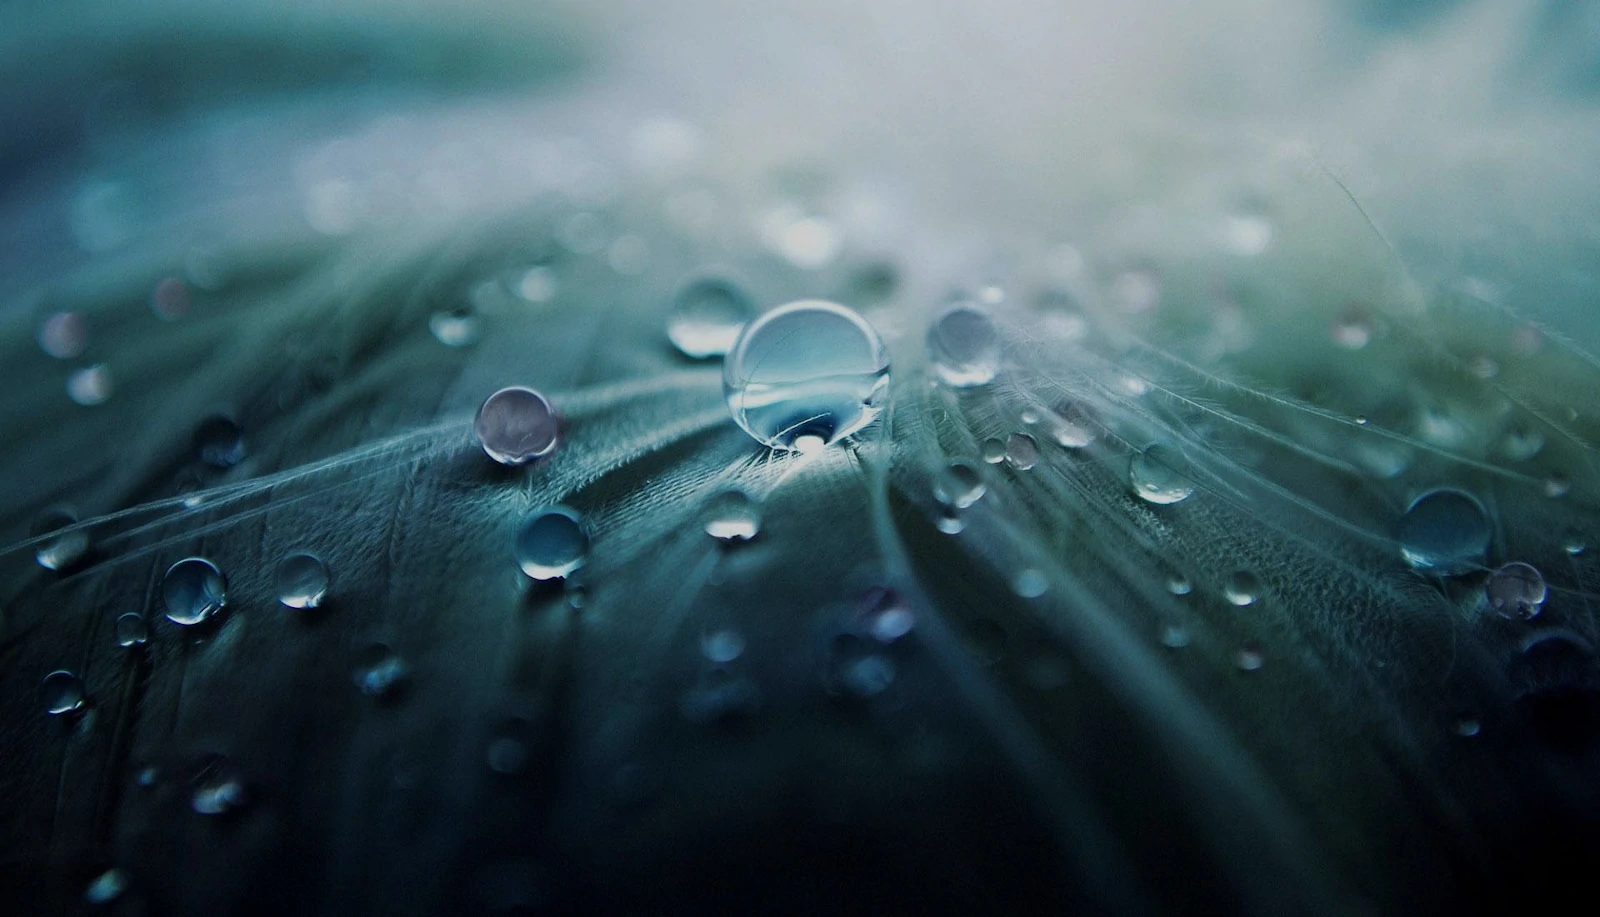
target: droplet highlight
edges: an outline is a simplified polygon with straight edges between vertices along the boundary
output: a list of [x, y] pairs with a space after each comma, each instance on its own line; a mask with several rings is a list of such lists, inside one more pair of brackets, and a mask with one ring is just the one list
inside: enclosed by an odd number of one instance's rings
[[690, 281], [674, 297], [673, 309], [668, 321], [667, 334], [673, 345], [684, 355], [694, 359], [706, 359], [727, 354], [754, 313], [754, 305], [747, 295], [734, 283], [723, 278], [705, 277]]
[[552, 454], [559, 444], [560, 416], [553, 404], [540, 393], [528, 387], [512, 386], [495, 391], [480, 406], [474, 422], [474, 432], [484, 452], [492, 459], [504, 465], [521, 465]]

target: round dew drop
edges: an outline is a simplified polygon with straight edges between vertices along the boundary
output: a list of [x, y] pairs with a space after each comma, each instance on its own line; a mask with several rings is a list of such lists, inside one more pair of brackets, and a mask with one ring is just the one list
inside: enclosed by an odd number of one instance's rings
[[53, 716], [59, 716], [79, 710], [84, 704], [84, 694], [82, 681], [76, 674], [62, 669], [50, 673], [44, 677], [39, 686], [40, 700], [46, 712]]
[[278, 601], [286, 607], [294, 609], [313, 609], [320, 606], [328, 588], [329, 579], [328, 569], [321, 559], [310, 553], [298, 553], [284, 558], [277, 566], [275, 574], [275, 586]]
[[121, 615], [116, 619], [115, 628], [116, 639], [119, 646], [125, 648], [132, 648], [146, 643], [148, 639], [148, 625], [144, 617], [136, 612], [129, 612]]
[[954, 509], [964, 509], [970, 507], [985, 495], [986, 487], [976, 467], [963, 459], [954, 459], [935, 478], [934, 495], [939, 502]]
[[704, 359], [725, 355], [732, 347], [740, 332], [753, 315], [754, 306], [747, 296], [732, 282], [717, 277], [701, 277], [690, 282], [677, 293], [667, 329], [669, 339], [680, 352], [693, 359]]
[[227, 586], [225, 577], [216, 565], [204, 558], [192, 557], [181, 560], [169, 567], [163, 578], [162, 593], [166, 616], [170, 621], [183, 626], [196, 625], [208, 619], [225, 606]]
[[1485, 586], [1485, 594], [1491, 608], [1504, 617], [1525, 620], [1538, 616], [1547, 597], [1547, 588], [1541, 573], [1531, 565], [1519, 561], [1503, 565], [1491, 575]]
[[1441, 488], [1420, 495], [1408, 508], [1400, 521], [1398, 536], [1402, 557], [1415, 569], [1445, 576], [1459, 575], [1478, 567], [1486, 554], [1492, 534], [1486, 511], [1476, 498], [1460, 490]]
[[556, 506], [541, 511], [524, 524], [515, 541], [515, 557], [519, 566], [530, 578], [541, 581], [564, 578], [585, 564], [589, 545], [589, 537], [579, 515], [568, 507]]
[[1136, 494], [1147, 502], [1158, 505], [1171, 505], [1182, 501], [1193, 495], [1195, 485], [1180, 469], [1186, 467], [1186, 463], [1176, 449], [1163, 443], [1156, 443], [1134, 454], [1130, 462], [1130, 481]]
[[745, 492], [735, 489], [728, 489], [717, 493], [707, 500], [703, 511], [704, 527], [707, 534], [723, 542], [748, 541], [758, 534], [761, 520], [759, 507]]
[[759, 442], [777, 450], [806, 451], [834, 443], [870, 424], [881, 412], [890, 381], [888, 353], [876, 330], [858, 314], [838, 304], [819, 300], [804, 300], [781, 306], [746, 326], [724, 360], [724, 395], [736, 423]]
[[927, 334], [927, 349], [933, 368], [941, 380], [954, 387], [972, 387], [986, 384], [993, 380], [998, 371], [1000, 360], [1000, 338], [991, 316], [986, 310], [971, 304], [961, 304], [948, 309], [934, 321]]
[[532, 388], [513, 386], [498, 390], [487, 398], [480, 407], [474, 423], [474, 432], [484, 452], [497, 462], [507, 465], [521, 465], [552, 454], [559, 444], [560, 414], [547, 398]]

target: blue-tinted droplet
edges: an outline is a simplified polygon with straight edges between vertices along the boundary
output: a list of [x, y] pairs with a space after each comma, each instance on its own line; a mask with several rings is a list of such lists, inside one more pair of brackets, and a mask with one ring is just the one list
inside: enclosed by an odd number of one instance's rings
[[702, 512], [704, 530], [712, 537], [724, 542], [745, 541], [753, 539], [759, 533], [761, 518], [759, 505], [743, 491], [736, 489], [727, 489], [712, 495], [707, 501]]
[[1262, 583], [1253, 572], [1241, 570], [1230, 575], [1224, 583], [1224, 597], [1233, 605], [1243, 607], [1252, 605], [1260, 598], [1262, 591]]
[[1500, 567], [1490, 577], [1485, 586], [1485, 594], [1491, 609], [1505, 617], [1523, 620], [1528, 620], [1538, 615], [1547, 597], [1547, 588], [1541, 573], [1531, 565], [1520, 562], [1513, 562]]
[[115, 634], [118, 645], [124, 648], [130, 648], [144, 644], [148, 639], [148, 625], [144, 616], [136, 612], [129, 612], [121, 615], [115, 620]]
[[732, 347], [743, 327], [753, 317], [754, 306], [747, 295], [731, 281], [716, 277], [702, 277], [689, 282], [676, 294], [667, 329], [669, 339], [680, 352], [694, 359], [703, 359], [725, 355]]
[[1021, 471], [1031, 470], [1037, 464], [1039, 457], [1039, 451], [1037, 442], [1031, 435], [1023, 433], [1013, 433], [1006, 441], [1005, 463], [1012, 467]]
[[440, 343], [450, 347], [465, 347], [475, 342], [479, 335], [479, 321], [468, 306], [460, 306], [454, 309], [433, 313], [429, 321], [429, 330]]
[[166, 617], [174, 623], [185, 626], [195, 625], [205, 621], [226, 605], [227, 581], [215, 564], [203, 558], [192, 557], [181, 560], [169, 567], [163, 578], [162, 593]]
[[243, 459], [245, 452], [242, 429], [237, 422], [224, 415], [213, 415], [201, 421], [197, 427], [194, 437], [196, 453], [201, 462], [215, 468], [229, 468]]
[[934, 370], [941, 380], [954, 387], [969, 387], [987, 384], [994, 379], [999, 367], [1001, 350], [1000, 336], [988, 311], [974, 304], [963, 303], [948, 309], [933, 322], [927, 334], [927, 350]]
[[59, 716], [76, 711], [83, 707], [85, 699], [82, 681], [77, 675], [69, 671], [59, 670], [50, 673], [43, 678], [39, 687], [40, 702], [48, 715]]
[[1420, 495], [1408, 508], [1400, 521], [1398, 537], [1402, 557], [1415, 569], [1446, 576], [1459, 575], [1480, 566], [1487, 551], [1492, 534], [1486, 511], [1476, 497], [1459, 490], [1442, 488]]
[[88, 884], [83, 896], [86, 903], [93, 905], [105, 905], [117, 900], [126, 890], [130, 884], [128, 874], [121, 869], [111, 868], [102, 873]]
[[485, 454], [504, 465], [520, 465], [552, 454], [559, 444], [560, 416], [556, 408], [541, 393], [526, 387], [514, 386], [497, 390], [482, 403], [475, 419], [474, 432]]
[[35, 518], [29, 531], [34, 538], [55, 535], [37, 546], [35, 553], [36, 560], [40, 566], [53, 571], [63, 570], [80, 560], [88, 550], [89, 535], [87, 530], [75, 527], [79, 520], [72, 511], [63, 507], [54, 507], [43, 510]]
[[964, 509], [971, 506], [986, 494], [986, 486], [975, 466], [963, 459], [955, 459], [948, 463], [935, 478], [934, 495], [939, 502], [955, 509]]
[[1193, 494], [1195, 486], [1191, 478], [1185, 473], [1188, 467], [1186, 460], [1173, 446], [1158, 442], [1133, 455], [1130, 462], [1130, 481], [1136, 494], [1147, 502], [1158, 505], [1170, 505], [1183, 501]]
[[816, 299], [781, 305], [745, 327], [724, 362], [724, 394], [735, 421], [756, 440], [772, 448], [790, 450], [829, 445], [865, 427], [879, 415], [889, 386], [889, 356], [877, 332], [862, 317], [842, 306]]
[[589, 538], [579, 515], [569, 508], [558, 506], [542, 510], [525, 523], [517, 537], [515, 545], [515, 557], [520, 568], [530, 577], [536, 580], [550, 580], [564, 577], [578, 569], [585, 563], [589, 546]]
[[321, 559], [310, 553], [297, 553], [281, 559], [275, 571], [275, 587], [278, 601], [286, 607], [296, 609], [312, 609], [320, 606], [328, 588], [329, 576], [327, 567]]
[[371, 642], [362, 647], [355, 655], [351, 679], [361, 692], [369, 697], [384, 699], [395, 697], [405, 685], [411, 671], [405, 660], [384, 642]]

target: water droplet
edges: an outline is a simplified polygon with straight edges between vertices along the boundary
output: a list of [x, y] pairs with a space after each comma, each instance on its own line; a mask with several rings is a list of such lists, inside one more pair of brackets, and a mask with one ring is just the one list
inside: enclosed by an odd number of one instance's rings
[[830, 645], [825, 676], [825, 682], [830, 694], [845, 695], [861, 700], [867, 700], [882, 694], [892, 686], [896, 673], [893, 661], [875, 650], [874, 646], [853, 635], [845, 634], [834, 639]]
[[1544, 494], [1553, 499], [1565, 496], [1569, 491], [1571, 486], [1570, 481], [1564, 474], [1557, 472], [1551, 474], [1544, 483]]
[[1501, 443], [1501, 452], [1508, 460], [1516, 462], [1526, 461], [1536, 456], [1542, 449], [1545, 443], [1545, 438], [1541, 432], [1531, 427], [1518, 425], [1507, 431]]
[[38, 564], [48, 570], [59, 571], [71, 566], [84, 556], [89, 546], [89, 532], [78, 527], [67, 532], [63, 530], [76, 525], [78, 520], [74, 512], [64, 507], [51, 507], [40, 512], [34, 519], [30, 529], [31, 536], [37, 538], [57, 533], [54, 537], [39, 544], [34, 553]]
[[1019, 414], [1019, 418], [1024, 424], [1031, 425], [1038, 424], [1042, 418], [1041, 414], [1036, 408], [1028, 407], [1021, 410]]
[[1007, 439], [1005, 459], [1006, 463], [1017, 470], [1024, 471], [1032, 469], [1037, 463], [1039, 456], [1039, 452], [1036, 440], [1030, 435], [1022, 433], [1014, 433]]
[[243, 459], [245, 452], [242, 429], [237, 422], [224, 415], [212, 415], [198, 423], [194, 437], [195, 449], [199, 459], [205, 464], [215, 468], [229, 468]]
[[861, 617], [867, 633], [880, 643], [892, 643], [909, 634], [915, 626], [915, 615], [903, 597], [894, 589], [883, 587], [874, 587], [862, 595]]
[[535, 266], [523, 273], [516, 285], [515, 290], [518, 296], [530, 303], [540, 304], [548, 302], [554, 297], [557, 287], [555, 273], [551, 268], [544, 266]]
[[515, 554], [518, 565], [529, 577], [539, 581], [565, 577], [585, 564], [590, 540], [579, 515], [571, 509], [561, 506], [555, 506], [541, 511], [530, 519], [520, 530], [515, 543]]
[[732, 347], [744, 327], [753, 315], [754, 305], [746, 294], [730, 280], [714, 277], [703, 277], [690, 281], [674, 296], [674, 307], [668, 323], [667, 332], [670, 340], [679, 351], [692, 358], [699, 359], [725, 355]]
[[1013, 591], [1018, 595], [1025, 598], [1036, 598], [1043, 595], [1049, 588], [1049, 581], [1042, 572], [1033, 568], [1026, 568], [1018, 573], [1012, 580]]
[[986, 487], [975, 466], [965, 460], [955, 459], [945, 466], [936, 478], [934, 486], [934, 495], [937, 500], [953, 509], [964, 509], [971, 506], [985, 495]]
[[190, 307], [190, 295], [187, 286], [178, 277], [167, 277], [156, 283], [151, 298], [151, 307], [156, 316], [167, 321], [174, 321], [186, 315]]
[[1158, 505], [1168, 505], [1180, 502], [1191, 496], [1195, 488], [1194, 483], [1184, 472], [1188, 466], [1183, 456], [1172, 446], [1158, 442], [1133, 455], [1130, 462], [1130, 480], [1136, 494], [1147, 502]]
[[986, 463], [997, 464], [1005, 460], [1006, 454], [1006, 444], [998, 438], [988, 438], [981, 445], [981, 456]]
[[72, 401], [83, 406], [95, 406], [107, 402], [114, 392], [114, 385], [110, 370], [103, 362], [75, 370], [68, 376], [66, 384], [67, 393]]
[[1570, 530], [1563, 536], [1562, 548], [1569, 556], [1577, 556], [1583, 554], [1587, 548], [1587, 540], [1580, 531]]
[[120, 869], [112, 868], [102, 873], [89, 883], [84, 892], [85, 902], [92, 905], [105, 905], [117, 900], [127, 889], [130, 883], [127, 873]]
[[1168, 625], [1163, 628], [1160, 638], [1163, 646], [1173, 649], [1179, 649], [1189, 646], [1190, 638], [1186, 630], [1176, 625]]
[[764, 445], [779, 449], [798, 449], [803, 438], [826, 446], [861, 429], [878, 416], [889, 385], [888, 353], [876, 331], [855, 312], [833, 303], [809, 299], [781, 306], [747, 325], [724, 362], [724, 393], [732, 415], [741, 428]]
[[1181, 574], [1174, 574], [1169, 576], [1167, 580], [1166, 586], [1169, 592], [1176, 596], [1189, 595], [1192, 591], [1192, 584], [1189, 579]]
[[552, 454], [559, 445], [560, 413], [540, 392], [525, 387], [513, 386], [495, 391], [482, 403], [475, 418], [474, 432], [485, 453], [497, 462], [507, 465], [520, 465]]
[[395, 697], [404, 686], [409, 676], [410, 669], [403, 659], [386, 643], [372, 642], [361, 648], [355, 655], [351, 680], [365, 696], [381, 699]]
[[1242, 570], [1235, 572], [1228, 577], [1224, 585], [1224, 596], [1231, 604], [1241, 607], [1249, 606], [1255, 603], [1261, 595], [1262, 585], [1258, 577], [1251, 572]]
[[311, 553], [297, 553], [282, 559], [277, 566], [275, 576], [275, 586], [278, 599], [281, 604], [291, 609], [313, 609], [320, 606], [328, 588], [329, 576], [327, 567], [321, 559]]
[[130, 648], [144, 644], [148, 639], [148, 624], [144, 616], [136, 612], [129, 612], [121, 615], [115, 621], [115, 634], [118, 645], [124, 648]]
[[1358, 305], [1350, 307], [1335, 320], [1331, 327], [1331, 337], [1335, 344], [1346, 349], [1357, 350], [1366, 347], [1374, 336], [1375, 328], [1371, 313], [1364, 307]]
[[444, 310], [433, 313], [429, 319], [429, 330], [441, 344], [454, 348], [465, 347], [477, 341], [479, 334], [479, 320], [468, 306], [461, 305], [448, 310]]
[[958, 510], [948, 506], [941, 506], [935, 516], [935, 525], [941, 532], [951, 535], [959, 534], [966, 528], [966, 522], [961, 516]]
[[1455, 724], [1455, 731], [1457, 735], [1466, 738], [1476, 737], [1481, 731], [1481, 724], [1478, 719], [1464, 716], [1458, 719]]
[[66, 360], [80, 356], [88, 347], [88, 324], [82, 313], [68, 312], [54, 312], [41, 323], [38, 333], [38, 342], [46, 354], [57, 359]]
[[163, 600], [167, 619], [179, 625], [188, 626], [198, 624], [208, 619], [225, 606], [227, 585], [224, 575], [216, 565], [204, 558], [190, 557], [174, 563], [165, 573], [162, 585]]
[[745, 650], [746, 642], [742, 635], [730, 629], [719, 629], [703, 636], [701, 640], [701, 649], [706, 659], [715, 664], [727, 664], [739, 658]]
[[1059, 412], [1052, 412], [1046, 421], [1050, 436], [1060, 446], [1070, 449], [1083, 449], [1094, 443], [1096, 437], [1095, 428], [1081, 407], [1075, 404], [1071, 404]]
[[1245, 643], [1237, 652], [1235, 656], [1235, 665], [1241, 672], [1254, 672], [1260, 670], [1264, 664], [1264, 654], [1258, 645], [1254, 643]]
[[759, 531], [761, 519], [759, 506], [743, 491], [736, 489], [726, 489], [715, 494], [707, 500], [702, 514], [704, 529], [712, 537], [725, 542], [745, 541], [755, 538]]
[[85, 699], [82, 681], [76, 674], [65, 670], [59, 670], [50, 673], [44, 677], [39, 686], [40, 702], [48, 714], [58, 716], [77, 711], [83, 707]]
[[1000, 336], [990, 315], [986, 310], [971, 304], [961, 304], [948, 309], [935, 320], [927, 334], [927, 350], [935, 372], [946, 384], [956, 387], [968, 387], [986, 384], [993, 380], [999, 368], [1001, 348]]
[[817, 217], [804, 217], [788, 223], [777, 237], [779, 250], [788, 261], [797, 267], [808, 269], [818, 269], [829, 264], [838, 256], [843, 246], [843, 237], [831, 222]]
[[1485, 593], [1491, 608], [1504, 617], [1525, 620], [1530, 619], [1538, 615], [1547, 597], [1547, 588], [1541, 573], [1531, 565], [1519, 561], [1503, 565], [1491, 575], [1485, 586]]
[[1414, 568], [1446, 576], [1456, 575], [1469, 571], [1480, 564], [1487, 550], [1492, 534], [1486, 512], [1480, 502], [1470, 494], [1454, 489], [1440, 488], [1421, 495], [1411, 504], [1400, 521], [1398, 537], [1403, 558]]
[[194, 765], [190, 782], [192, 789], [190, 800], [191, 809], [198, 814], [210, 816], [220, 816], [230, 814], [245, 806], [249, 801], [248, 793], [236, 770], [223, 754], [211, 753], [201, 757]]

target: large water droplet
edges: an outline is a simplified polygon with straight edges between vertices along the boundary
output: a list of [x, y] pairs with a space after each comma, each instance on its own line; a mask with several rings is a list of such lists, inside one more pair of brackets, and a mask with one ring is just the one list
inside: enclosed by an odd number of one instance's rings
[[475, 434], [486, 454], [496, 461], [506, 465], [519, 465], [553, 454], [559, 443], [560, 415], [554, 406], [539, 392], [525, 387], [513, 386], [498, 390], [484, 401], [477, 412], [474, 427]]
[[516, 539], [515, 554], [517, 563], [528, 576], [537, 580], [547, 580], [565, 577], [585, 564], [590, 540], [579, 515], [568, 507], [556, 506], [541, 511], [524, 524]]
[[1037, 464], [1039, 457], [1039, 452], [1036, 440], [1030, 435], [1022, 433], [1014, 433], [1007, 439], [1005, 459], [1006, 463], [1017, 470], [1024, 471], [1030, 470]]
[[84, 694], [82, 681], [77, 675], [69, 671], [59, 670], [50, 673], [43, 678], [39, 687], [40, 702], [48, 714], [58, 716], [79, 710], [84, 704]]
[[990, 437], [981, 444], [981, 455], [984, 461], [989, 464], [998, 464], [1004, 461], [1006, 454], [1006, 443], [1000, 439]]
[[729, 408], [739, 426], [761, 443], [777, 449], [795, 450], [803, 446], [828, 445], [863, 428], [880, 414], [889, 383], [889, 356], [877, 332], [861, 317], [845, 307], [825, 301], [807, 300], [780, 306], [744, 328], [724, 362], [724, 391]]
[[78, 521], [76, 516], [71, 510], [64, 507], [52, 507], [42, 511], [35, 517], [30, 530], [31, 536], [36, 538], [60, 532], [52, 538], [39, 544], [34, 554], [38, 564], [48, 570], [59, 571], [71, 566], [84, 556], [89, 546], [89, 534], [83, 529], [62, 530], [75, 525]]
[[707, 500], [702, 515], [705, 532], [711, 536], [722, 541], [746, 541], [752, 539], [758, 534], [761, 520], [759, 506], [743, 491], [736, 489], [726, 489], [715, 494]]
[[1398, 537], [1403, 558], [1416, 569], [1447, 576], [1467, 572], [1480, 564], [1488, 548], [1492, 534], [1486, 511], [1475, 497], [1456, 489], [1440, 488], [1421, 495], [1411, 504], [1400, 521]]
[[1531, 565], [1519, 561], [1503, 565], [1491, 575], [1485, 586], [1485, 593], [1490, 606], [1495, 611], [1505, 617], [1526, 620], [1538, 615], [1547, 597], [1547, 588], [1541, 573]]
[[440, 343], [450, 347], [465, 347], [477, 341], [479, 334], [479, 321], [469, 306], [461, 305], [452, 309], [433, 313], [429, 319], [429, 330]]
[[754, 305], [742, 290], [730, 281], [714, 277], [703, 277], [691, 281], [676, 294], [667, 330], [669, 338], [679, 351], [692, 358], [702, 359], [726, 354], [732, 347], [740, 332], [753, 315]]
[[948, 309], [934, 321], [927, 334], [927, 349], [934, 370], [945, 383], [957, 387], [979, 386], [992, 381], [998, 370], [1000, 359], [1000, 338], [992, 318], [986, 310], [971, 304], [961, 304]]
[[1231, 604], [1242, 607], [1249, 606], [1255, 603], [1261, 595], [1262, 585], [1258, 577], [1253, 572], [1240, 570], [1230, 575], [1224, 583], [1224, 596]]
[[114, 629], [118, 645], [124, 648], [130, 648], [144, 644], [148, 639], [148, 625], [144, 616], [136, 612], [129, 612], [121, 615], [116, 619]]
[[934, 488], [934, 497], [942, 503], [955, 509], [964, 509], [971, 506], [984, 496], [986, 488], [977, 468], [966, 460], [956, 459], [944, 467], [935, 479]]
[[1130, 480], [1136, 494], [1151, 504], [1168, 505], [1180, 502], [1191, 496], [1195, 488], [1193, 481], [1186, 475], [1187, 461], [1173, 446], [1158, 442], [1133, 455], [1130, 464]]
[[197, 427], [194, 438], [196, 454], [204, 464], [217, 468], [229, 468], [243, 459], [245, 452], [242, 430], [238, 423], [225, 415], [213, 415], [201, 421]]
[[275, 571], [275, 587], [279, 602], [288, 608], [299, 609], [313, 609], [319, 607], [326, 593], [329, 582], [328, 568], [321, 559], [310, 553], [297, 553], [281, 559]]
[[179, 561], [169, 567], [163, 578], [162, 591], [166, 617], [178, 625], [189, 626], [202, 623], [226, 605], [226, 578], [216, 565], [204, 558], [190, 557]]

